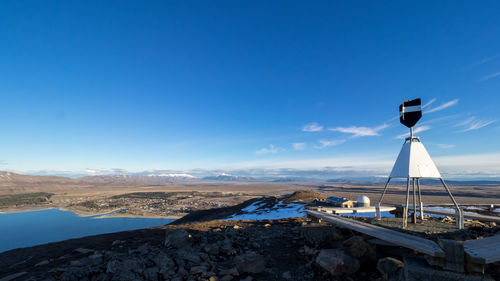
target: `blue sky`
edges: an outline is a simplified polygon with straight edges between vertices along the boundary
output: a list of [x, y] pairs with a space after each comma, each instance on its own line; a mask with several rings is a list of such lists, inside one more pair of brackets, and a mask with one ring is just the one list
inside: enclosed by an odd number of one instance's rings
[[116, 169], [131, 171], [158, 169], [185, 171], [196, 169], [232, 171], [250, 169], [327, 169], [384, 175], [397, 157], [406, 129], [396, 118], [401, 100], [419, 97], [427, 104], [418, 134], [445, 175], [496, 177], [500, 172], [500, 124], [498, 114], [500, 99], [500, 3], [496, 1], [424, 1], [416, 3], [391, 1], [4, 1], [0, 10], [0, 84], [1, 110], [0, 169], [22, 172], [48, 171], [54, 173], [65, 172], [105, 171]]

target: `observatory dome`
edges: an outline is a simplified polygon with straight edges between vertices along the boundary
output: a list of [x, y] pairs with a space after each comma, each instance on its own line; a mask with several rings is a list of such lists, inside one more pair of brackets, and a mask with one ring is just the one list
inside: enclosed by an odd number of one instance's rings
[[359, 196], [357, 199], [358, 206], [361, 207], [369, 207], [370, 205], [370, 199], [366, 196], [362, 195], [364, 196]]

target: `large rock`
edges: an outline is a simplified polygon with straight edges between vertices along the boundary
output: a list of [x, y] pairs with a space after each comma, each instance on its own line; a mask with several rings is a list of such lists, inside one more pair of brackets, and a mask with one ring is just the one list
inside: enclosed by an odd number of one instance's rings
[[159, 268], [157, 267], [149, 267], [151, 268], [147, 268], [144, 272], [144, 276], [146, 280], [151, 281], [156, 281], [158, 280]]
[[174, 266], [175, 268], [175, 264], [173, 260], [164, 252], [160, 252], [150, 259], [155, 263], [157, 267], [162, 268], [169, 269], [173, 269]]
[[225, 239], [221, 241], [216, 242], [219, 249], [219, 251], [225, 254], [230, 254], [234, 253], [234, 250], [232, 246], [232, 241], [229, 239]]
[[202, 249], [207, 253], [211, 255], [218, 255], [219, 253], [219, 247], [214, 243], [209, 243], [211, 244], [207, 244], [203, 245]]
[[382, 273], [384, 280], [396, 281], [397, 280], [403, 280], [403, 273], [404, 263], [401, 261], [397, 259], [390, 257], [384, 257], [386, 258], [379, 259], [379, 260], [377, 264], [377, 268], [380, 273]]
[[184, 247], [190, 245], [191, 241], [191, 236], [186, 230], [182, 229], [171, 229], [167, 228], [166, 233], [164, 245], [167, 247], [175, 248], [179, 249]]
[[315, 247], [331, 247], [335, 248], [340, 246], [341, 242], [344, 238], [337, 229], [332, 227], [328, 228], [318, 227], [306, 227], [301, 230], [301, 235], [307, 245]]
[[194, 249], [190, 247], [185, 247], [177, 252], [177, 256], [181, 259], [186, 261], [190, 261], [196, 264], [198, 264], [201, 262], [200, 253]]
[[247, 251], [246, 253], [239, 255], [235, 257], [234, 262], [240, 272], [251, 273], [259, 273], [265, 270], [266, 265], [266, 261], [264, 257], [263, 256], [252, 251]]
[[370, 244], [365, 241], [362, 237], [358, 236], [354, 236], [344, 241], [343, 245], [350, 254], [359, 259], [365, 259], [375, 261], [376, 257], [376, 253], [373, 245]]
[[360, 269], [360, 264], [358, 260], [350, 255], [341, 250], [335, 249], [322, 249], [319, 253], [315, 260], [316, 264], [320, 266], [324, 270], [335, 276], [340, 275], [347, 274], [351, 274], [356, 272]]

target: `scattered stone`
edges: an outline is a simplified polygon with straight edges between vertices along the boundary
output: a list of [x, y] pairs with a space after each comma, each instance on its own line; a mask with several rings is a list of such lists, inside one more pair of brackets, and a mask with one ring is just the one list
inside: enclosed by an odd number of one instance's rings
[[224, 270], [223, 270], [219, 273], [222, 275], [226, 275], [239, 276], [239, 272], [237, 268], [236, 267], [232, 267], [232, 268]]
[[95, 254], [89, 256], [88, 258], [94, 263], [101, 263], [103, 260], [103, 255], [99, 253], [95, 253]]
[[198, 264], [201, 262], [201, 258], [200, 257], [199, 252], [190, 247], [185, 247], [177, 252], [178, 257], [186, 261], [190, 261], [196, 264]]
[[238, 229], [241, 228], [237, 225], [234, 225], [233, 227], [234, 229]]
[[117, 245], [122, 244], [125, 242], [121, 240], [116, 240], [112, 242], [112, 246], [116, 246]]
[[235, 256], [234, 262], [236, 265], [239, 271], [247, 273], [259, 273], [265, 270], [266, 265], [266, 261], [264, 257], [261, 255], [251, 251], [247, 252], [236, 257]]
[[265, 227], [266, 227], [266, 228], [271, 226], [271, 224], [267, 223], [263, 226]]
[[26, 272], [21, 272], [13, 274], [12, 274], [4, 277], [0, 279], [0, 281], [8, 281], [13, 280], [26, 274], [28, 273]]
[[120, 263], [116, 260], [112, 260], [108, 262], [106, 268], [106, 273], [110, 273], [112, 274], [117, 272], [120, 268]]
[[73, 266], [82, 266], [83, 264], [81, 260], [74, 260], [70, 262], [70, 265]]
[[256, 249], [260, 249], [261, 247], [261, 245], [259, 243], [255, 242], [254, 241], [251, 245], [252, 248]]
[[83, 254], [87, 254], [93, 252], [93, 250], [84, 248], [78, 248], [74, 250], [77, 252]]
[[40, 262], [36, 264], [35, 263], [35, 267], [46, 265], [50, 263], [49, 260], [44, 260]]
[[307, 246], [308, 245], [304, 245], [303, 250], [304, 254], [308, 256], [315, 256], [318, 252], [318, 250]]
[[217, 244], [221, 252], [225, 254], [230, 254], [233, 252], [232, 241], [228, 239], [224, 239], [224, 240], [217, 242]]
[[207, 267], [202, 265], [198, 266], [195, 266], [191, 267], [190, 272], [190, 274], [206, 274], [207, 272]]
[[174, 267], [175, 265], [174, 261], [165, 253], [163, 252], [159, 252], [153, 259], [153, 261], [156, 265], [157, 266], [162, 269], [164, 268], [169, 269]]
[[252, 281], [253, 279], [253, 277], [251, 276], [247, 276], [246, 278], [242, 279], [239, 280], [241, 281]]
[[159, 267], [151, 267], [149, 268], [148, 268], [144, 271], [144, 275], [147, 280], [158, 280]]
[[190, 235], [186, 230], [182, 229], [171, 229], [167, 228], [166, 231], [166, 235], [164, 245], [167, 247], [175, 248], [179, 249], [189, 245], [191, 241], [190, 240]]
[[335, 249], [322, 249], [319, 253], [315, 261], [320, 267], [334, 276], [345, 274], [350, 274], [354, 273], [359, 270], [360, 264], [358, 260], [341, 250]]
[[230, 275], [226, 275], [224, 276], [219, 280], [222, 281], [229, 281], [233, 280], [233, 277]]
[[211, 255], [218, 255], [219, 253], [219, 246], [218, 248], [217, 244], [207, 244], [203, 246], [203, 250], [207, 253]]
[[403, 276], [403, 272], [404, 264], [403, 262], [397, 259], [390, 257], [384, 257], [386, 258], [379, 259], [377, 263], [377, 270], [381, 273], [382, 273], [384, 280], [402, 280]]
[[144, 244], [137, 248], [135, 251], [142, 255], [143, 255], [149, 252], [150, 251], [150, 247], [148, 243]]
[[282, 277], [283, 278], [289, 280], [293, 279], [292, 278], [292, 276], [290, 272], [290, 271], [285, 271], [287, 272], [283, 272]]

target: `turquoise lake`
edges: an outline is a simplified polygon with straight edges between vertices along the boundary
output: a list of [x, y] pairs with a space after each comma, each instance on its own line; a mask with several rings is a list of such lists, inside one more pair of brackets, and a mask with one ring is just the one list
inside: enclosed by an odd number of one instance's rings
[[124, 217], [100, 218], [97, 216], [85, 217], [81, 217], [70, 211], [64, 211], [57, 209], [40, 210], [5, 214], [0, 214], [0, 252], [6, 251], [12, 249], [31, 246], [70, 239], [93, 235], [139, 229], [160, 226], [170, 223], [174, 219], [152, 218], [128, 218]]

